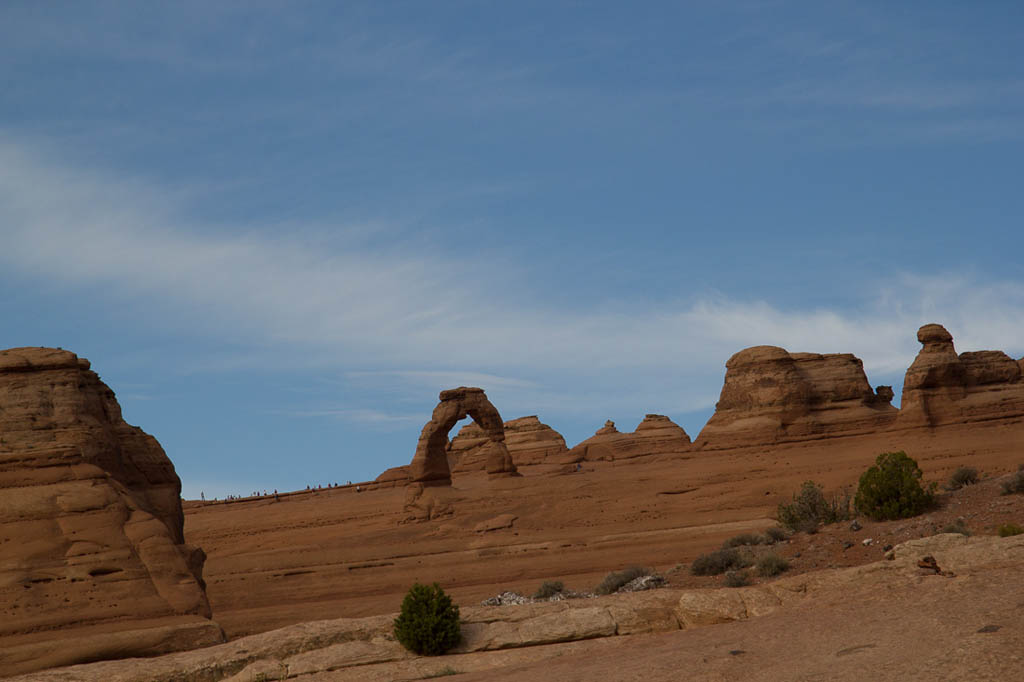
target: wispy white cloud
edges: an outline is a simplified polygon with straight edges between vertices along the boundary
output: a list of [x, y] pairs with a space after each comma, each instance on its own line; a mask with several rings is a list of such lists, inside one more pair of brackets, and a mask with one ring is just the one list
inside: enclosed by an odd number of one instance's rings
[[360, 423], [365, 425], [385, 427], [391, 427], [398, 426], [403, 428], [411, 424], [423, 423], [424, 419], [423, 415], [411, 414], [407, 415], [390, 413], [382, 411], [369, 409], [356, 409], [339, 408], [335, 409], [320, 409], [279, 411], [279, 413], [297, 417], [325, 417]]
[[[789, 309], [767, 300], [708, 297], [657, 304], [638, 299], [597, 309], [555, 308], [545, 304], [543, 293], [528, 286], [530, 272], [491, 266], [496, 254], [481, 253], [480, 263], [471, 266], [437, 249], [412, 251], [366, 243], [363, 238], [333, 237], [296, 228], [286, 237], [263, 228], [241, 231], [186, 220], [175, 200], [151, 188], [64, 166], [8, 139], [0, 141], [0, 225], [4, 235], [0, 263], [7, 273], [121, 301], [137, 319], [154, 328], [189, 330], [189, 334], [231, 345], [236, 367], [330, 367], [353, 381], [382, 377], [416, 387], [481, 384], [517, 405], [552, 403], [567, 409], [590, 393], [638, 383], [651, 387], [635, 397], [638, 402], [653, 395], [673, 405], [704, 405], [716, 398], [726, 358], [743, 347], [769, 343], [800, 351], [853, 352], [864, 360], [869, 373], [896, 375], [908, 366], [919, 348], [913, 333], [920, 324], [937, 320], [951, 329], [961, 350], [998, 347], [1018, 356], [1024, 352], [1024, 282], [990, 282], [957, 272], [909, 274], [866, 286], [856, 308]], [[349, 406], [331, 415], [366, 422], [410, 419], [360, 411]], [[511, 282], [527, 295], [511, 299], [504, 294]], [[564, 385], [581, 387], [567, 395]], [[219, 357], [206, 366], [223, 365]]]
[[486, 373], [455, 369], [442, 371], [410, 370], [397, 370], [363, 371], [348, 372], [346, 376], [353, 379], [367, 379], [375, 381], [385, 377], [390, 377], [411, 383], [432, 386], [457, 386], [462, 385], [519, 388], [524, 389], [538, 388], [537, 382], [517, 378], [501, 376]]

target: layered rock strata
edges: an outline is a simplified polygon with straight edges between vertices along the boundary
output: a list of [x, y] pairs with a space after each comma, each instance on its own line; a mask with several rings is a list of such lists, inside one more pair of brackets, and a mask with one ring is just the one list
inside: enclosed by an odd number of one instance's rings
[[928, 426], [1022, 416], [1024, 412], [1024, 358], [1016, 361], [1001, 351], [978, 351], [956, 354], [952, 335], [940, 324], [927, 324], [918, 329], [917, 338], [923, 347], [906, 373], [899, 422], [901, 426]]
[[691, 441], [686, 431], [664, 415], [648, 414], [632, 433], [623, 433], [617, 430], [614, 423], [610, 420], [591, 437], [572, 448], [566, 455], [564, 459], [571, 462], [590, 461], [612, 461], [652, 455], [682, 452], [691, 448]]
[[893, 394], [891, 387], [881, 386], [874, 392], [869, 385], [860, 360], [851, 354], [788, 353], [785, 349], [773, 346], [757, 346], [735, 353], [728, 362], [723, 388], [714, 414], [697, 438], [697, 447], [720, 449], [864, 433], [887, 428], [895, 421], [898, 410], [890, 404]]
[[[179, 478], [158, 442], [140, 429], [125, 423], [113, 392], [91, 371], [89, 362], [61, 349], [17, 348], [0, 352], [0, 542], [0, 669], [8, 673], [113, 656], [149, 655], [221, 642], [221, 629], [209, 620], [211, 615], [201, 575], [205, 554], [184, 542]], [[41, 643], [56, 637], [74, 644], [38, 649]], [[126, 630], [140, 635], [124, 637]]]
[[478, 424], [486, 440], [480, 445], [487, 472], [493, 476], [515, 475], [517, 471], [505, 442], [506, 438], [503, 422], [498, 411], [490, 402], [482, 389], [473, 387], [461, 387], [440, 392], [440, 401], [434, 410], [430, 421], [423, 427], [409, 471], [411, 483], [427, 485], [451, 485], [451, 471], [448, 461], [448, 432], [459, 421], [468, 415]]
[[[514, 419], [504, 423], [505, 443], [514, 463], [518, 466], [540, 464], [567, 451], [564, 438], [556, 431], [533, 415]], [[478, 471], [486, 469], [486, 452], [489, 439], [481, 426], [474, 422], [463, 427], [451, 441], [447, 449], [449, 465], [454, 472]]]

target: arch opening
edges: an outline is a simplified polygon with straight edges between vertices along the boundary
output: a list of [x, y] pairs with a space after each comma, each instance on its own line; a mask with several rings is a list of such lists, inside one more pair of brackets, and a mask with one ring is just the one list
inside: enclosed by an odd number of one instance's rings
[[415, 454], [410, 466], [411, 484], [435, 485], [451, 485], [451, 470], [447, 455], [448, 435], [457, 422], [468, 416], [481, 428], [489, 442], [486, 468], [489, 476], [514, 476], [518, 473], [505, 444], [504, 424], [499, 412], [487, 398], [482, 388], [461, 387], [442, 391], [439, 396], [440, 401], [433, 411], [431, 419], [422, 429]]

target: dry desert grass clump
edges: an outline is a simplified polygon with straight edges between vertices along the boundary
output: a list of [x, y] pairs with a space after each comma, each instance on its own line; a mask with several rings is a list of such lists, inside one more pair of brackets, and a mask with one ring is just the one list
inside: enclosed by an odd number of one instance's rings
[[1001, 537], [1007, 537], [1024, 534], [1024, 527], [1022, 527], [1018, 524], [1011, 522], [1001, 525], [998, 529], [998, 535]]
[[728, 571], [745, 568], [751, 564], [750, 560], [742, 553], [733, 547], [720, 549], [711, 553], [699, 555], [691, 564], [691, 574], [701, 576], [719, 575]]
[[533, 596], [533, 599], [538, 600], [550, 599], [552, 597], [558, 594], [565, 592], [565, 588], [562, 581], [556, 581], [546, 580], [540, 586]]
[[780, 504], [777, 513], [779, 523], [782, 527], [791, 531], [813, 533], [822, 525], [826, 525], [850, 519], [851, 496], [847, 490], [829, 499], [825, 497], [822, 486], [810, 480], [803, 483], [799, 492], [793, 496], [793, 501], [789, 504]]
[[633, 566], [623, 570], [608, 573], [599, 585], [595, 587], [594, 592], [599, 595], [606, 595], [613, 594], [629, 583], [638, 578], [656, 574], [651, 568], [639, 566]]
[[973, 533], [966, 527], [964, 520], [958, 518], [955, 522], [948, 524], [942, 528], [942, 533], [958, 533], [965, 536], [969, 536]]
[[1003, 495], [1016, 494], [1024, 494], [1024, 464], [1022, 468], [1010, 476], [1010, 478], [1002, 483], [1001, 491]]
[[756, 570], [761, 577], [774, 577], [788, 570], [790, 565], [788, 560], [773, 553], [761, 557], [756, 564]]
[[725, 573], [723, 583], [725, 587], [732, 588], [742, 587], [750, 585], [751, 583], [750, 577], [747, 571], [743, 570], [731, 570]]
[[975, 467], [961, 466], [954, 471], [946, 485], [946, 490], [951, 491], [958, 490], [964, 486], [976, 484], [980, 480], [978, 471]]
[[781, 528], [773, 527], [760, 534], [756, 533], [745, 533], [734, 536], [726, 540], [721, 548], [726, 549], [746, 546], [773, 545], [788, 538], [786, 531]]

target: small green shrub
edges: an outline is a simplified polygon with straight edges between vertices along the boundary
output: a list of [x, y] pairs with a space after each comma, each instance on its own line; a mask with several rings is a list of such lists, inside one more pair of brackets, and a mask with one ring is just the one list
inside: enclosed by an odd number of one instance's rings
[[798, 493], [793, 496], [793, 503], [786, 505], [780, 503], [777, 514], [780, 525], [792, 531], [814, 533], [819, 526], [850, 519], [850, 496], [847, 492], [840, 496], [833, 496], [831, 500], [826, 498], [821, 486], [812, 481], [805, 481]]
[[447, 666], [434, 673], [429, 674], [420, 679], [434, 679], [446, 676], [451, 676], [459, 674], [457, 670], [456, 670], [450, 666]]
[[763, 577], [772, 577], [780, 574], [789, 568], [789, 562], [785, 559], [775, 554], [769, 554], [760, 558], [756, 564], [756, 569], [759, 575]]
[[415, 583], [403, 599], [400, 615], [394, 620], [394, 632], [396, 639], [407, 649], [419, 655], [439, 655], [458, 644], [461, 638], [459, 609], [437, 583], [430, 586]]
[[924, 511], [934, 503], [934, 483], [926, 489], [921, 486], [920, 480], [922, 473], [915, 460], [901, 451], [880, 454], [877, 458], [875, 465], [869, 468], [860, 478], [855, 500], [856, 509], [873, 520], [888, 520], [912, 517]]
[[548, 599], [551, 597], [564, 591], [564, 584], [560, 581], [544, 581], [533, 596], [534, 599]]
[[998, 530], [998, 535], [1001, 537], [1006, 537], [1024, 534], [1024, 528], [1017, 524], [1010, 522], [1000, 526]]
[[599, 595], [606, 595], [615, 593], [622, 587], [636, 578], [654, 574], [653, 570], [649, 568], [638, 566], [634, 566], [624, 570], [607, 574], [600, 584], [593, 591]]
[[1011, 475], [1010, 478], [1002, 483], [1002, 495], [1017, 494], [1024, 494], [1024, 471], [1020, 470], [1019, 471]]
[[767, 544], [775, 544], [787, 540], [789, 536], [783, 528], [779, 527], [774, 527], [766, 529], [765, 536], [768, 540]]
[[979, 477], [977, 469], [970, 467], [959, 467], [951, 474], [950, 478], [945, 487], [949, 491], [957, 490], [965, 486], [975, 484], [979, 481]]
[[691, 564], [691, 574], [701, 576], [719, 575], [727, 571], [734, 569], [744, 568], [750, 565], [750, 561], [742, 554], [734, 548], [726, 548], [698, 556]]
[[731, 548], [741, 546], [748, 546], [765, 544], [767, 540], [767, 536], [751, 533], [745, 533], [730, 538], [723, 543], [723, 548]]
[[727, 587], [733, 588], [746, 586], [750, 584], [750, 578], [747, 572], [742, 570], [731, 570], [726, 573], [724, 579], [724, 585]]

